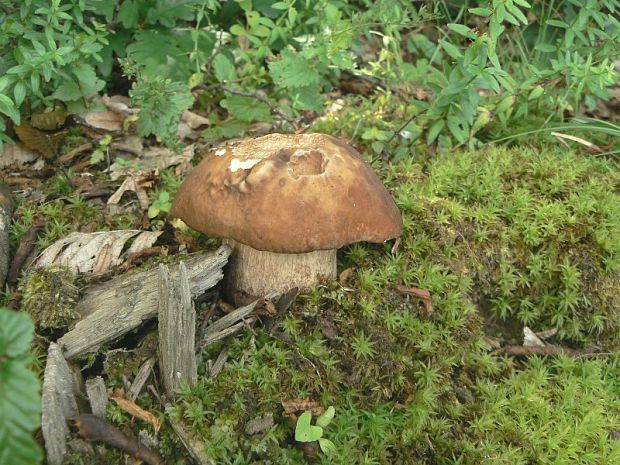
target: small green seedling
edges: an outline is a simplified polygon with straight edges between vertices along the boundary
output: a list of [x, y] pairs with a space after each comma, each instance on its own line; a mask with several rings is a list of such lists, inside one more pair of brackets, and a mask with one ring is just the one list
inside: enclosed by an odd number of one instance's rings
[[104, 160], [106, 154], [108, 150], [108, 146], [109, 146], [112, 140], [112, 135], [107, 135], [99, 140], [97, 149], [92, 152], [90, 160], [90, 164], [96, 164]]
[[158, 216], [161, 211], [166, 213], [170, 211], [172, 205], [170, 201], [170, 194], [166, 191], [162, 191], [159, 195], [158, 199], [149, 207], [148, 212], [148, 217], [152, 219]]
[[330, 455], [335, 451], [335, 446], [333, 442], [323, 437], [324, 428], [327, 427], [332, 420], [335, 414], [335, 408], [331, 405], [323, 414], [317, 417], [316, 425], [311, 425], [311, 419], [312, 415], [310, 411], [307, 411], [300, 415], [297, 422], [295, 432], [295, 440], [299, 442], [311, 442], [318, 441], [321, 449], [325, 454]]

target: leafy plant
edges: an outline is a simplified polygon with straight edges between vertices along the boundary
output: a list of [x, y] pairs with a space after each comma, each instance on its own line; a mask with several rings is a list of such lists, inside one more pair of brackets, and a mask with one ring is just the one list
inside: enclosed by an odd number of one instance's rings
[[42, 459], [42, 452], [31, 434], [40, 426], [40, 385], [36, 376], [27, 366], [33, 361], [28, 351], [33, 338], [34, 325], [27, 314], [15, 312], [1, 307], [0, 312], [0, 465], [32, 465], [40, 463]]
[[170, 211], [172, 204], [170, 199], [170, 195], [167, 191], [163, 191], [159, 193], [157, 200], [152, 203], [148, 210], [148, 217], [152, 219], [158, 216], [162, 212], [166, 213]]
[[317, 417], [315, 426], [311, 424], [312, 414], [310, 411], [306, 411], [300, 415], [297, 421], [295, 432], [295, 440], [299, 442], [311, 442], [318, 441], [321, 449], [325, 454], [329, 455], [333, 454], [335, 450], [335, 446], [333, 442], [323, 437], [324, 430], [331, 422], [335, 414], [335, 408], [331, 405], [325, 412]]

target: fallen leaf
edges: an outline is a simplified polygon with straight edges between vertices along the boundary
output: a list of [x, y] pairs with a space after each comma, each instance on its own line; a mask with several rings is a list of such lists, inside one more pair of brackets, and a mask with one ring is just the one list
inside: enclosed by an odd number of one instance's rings
[[[31, 265], [36, 268], [47, 267], [54, 265], [65, 265], [75, 272], [99, 274], [109, 272], [113, 267], [121, 265], [129, 255], [134, 254], [140, 249], [151, 247], [162, 233], [161, 231], [117, 230], [119, 231], [109, 231], [89, 233], [74, 233], [54, 243], [40, 254]], [[133, 238], [135, 242], [125, 250], [126, 243]]]
[[19, 139], [27, 148], [43, 155], [45, 158], [50, 159], [54, 157], [57, 153], [61, 142], [67, 134], [67, 130], [59, 131], [54, 133], [42, 131], [33, 127], [28, 121], [23, 120], [21, 124], [13, 127]]
[[30, 122], [33, 127], [42, 130], [53, 131], [64, 125], [66, 119], [69, 115], [65, 108], [56, 108], [55, 110], [33, 114], [30, 119]]
[[146, 186], [140, 182], [142, 178], [132, 176], [128, 176], [114, 194], [109, 198], [107, 204], [110, 205], [118, 205], [124, 193], [128, 191], [135, 192], [136, 195], [140, 204], [141, 209], [145, 211], [149, 209], [149, 203], [148, 196], [144, 188]]
[[121, 131], [123, 126], [123, 122], [125, 118], [123, 114], [111, 111], [100, 111], [96, 112], [90, 112], [84, 115], [84, 121], [93, 128], [109, 131]]
[[305, 398], [307, 399], [292, 399], [288, 401], [282, 401], [281, 404], [284, 409], [285, 416], [290, 416], [298, 412], [303, 411], [310, 411], [313, 415], [317, 416], [322, 414], [324, 410], [317, 401], [315, 401]]
[[161, 426], [159, 421], [156, 416], [149, 412], [143, 409], [138, 405], [134, 402], [128, 399], [121, 397], [113, 396], [108, 397], [115, 402], [121, 409], [130, 414], [142, 420], [151, 424], [156, 432], [158, 432]]
[[347, 268], [340, 273], [338, 280], [339, 284], [344, 287], [347, 285], [354, 272], [354, 268]]
[[106, 107], [110, 110], [118, 113], [122, 113], [128, 115], [132, 114], [137, 113], [138, 109], [132, 108], [129, 106], [130, 100], [128, 97], [117, 95], [110, 97], [105, 95], [100, 99]]
[[431, 315], [434, 311], [430, 294], [429, 290], [414, 287], [408, 288], [401, 285], [397, 285], [396, 288], [399, 292], [409, 295], [414, 296], [422, 300], [424, 304], [427, 314]]
[[195, 151], [195, 144], [190, 144], [185, 147], [181, 153], [177, 153], [165, 147], [151, 147], [143, 152], [140, 156], [128, 160], [124, 163], [115, 162], [110, 166], [110, 176], [112, 180], [116, 180], [125, 175], [134, 175], [158, 172], [168, 167], [190, 163]]
[[182, 114], [181, 121], [187, 124], [190, 128], [194, 130], [200, 128], [204, 126], [208, 126], [212, 123], [205, 117], [201, 115], [195, 113], [188, 110], [185, 110]]

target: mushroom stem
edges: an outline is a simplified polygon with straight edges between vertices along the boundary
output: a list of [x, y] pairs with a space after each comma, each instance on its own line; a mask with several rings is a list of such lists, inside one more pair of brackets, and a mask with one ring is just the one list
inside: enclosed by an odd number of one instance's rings
[[229, 259], [225, 280], [225, 290], [228, 298], [237, 305], [243, 305], [256, 298], [261, 297], [272, 291], [284, 292], [296, 286], [300, 289], [314, 287], [322, 277], [333, 279], [336, 277], [336, 250], [322, 250], [305, 253], [294, 254], [278, 253], [257, 250], [251, 247], [227, 238], [226, 243], [232, 247], [233, 251]]

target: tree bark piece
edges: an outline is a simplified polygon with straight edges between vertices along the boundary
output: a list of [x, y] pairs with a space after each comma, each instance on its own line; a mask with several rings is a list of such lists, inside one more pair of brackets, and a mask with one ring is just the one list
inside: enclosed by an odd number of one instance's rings
[[[97, 351], [101, 345], [117, 338], [139, 326], [143, 321], [156, 317], [158, 312], [159, 284], [159, 271], [156, 269], [119, 276], [103, 284], [89, 288], [75, 310], [84, 317], [72, 329], [57, 341], [63, 346], [67, 360], [83, 353]], [[190, 283], [190, 292], [194, 298], [215, 285], [223, 276], [222, 268], [226, 263], [231, 250], [228, 246], [222, 246], [217, 251], [196, 255], [185, 262]], [[170, 266], [171, 279], [178, 279], [179, 265]]]
[[185, 265], [182, 261], [179, 266], [178, 280], [173, 279], [167, 266], [162, 264], [159, 267], [159, 351], [160, 369], [165, 389], [168, 395], [172, 397], [178, 389], [185, 385], [194, 385], [197, 378], [197, 373], [195, 351], [195, 330], [196, 314], [192, 300], [188, 275]]
[[128, 391], [127, 397], [132, 401], [136, 402], [135, 401], [142, 390], [147, 380], [150, 375], [155, 363], [155, 358], [150, 358], [145, 362], [143, 363], [139, 370]]
[[42, 433], [44, 437], [47, 461], [51, 465], [61, 465], [67, 451], [66, 442], [69, 431], [67, 419], [76, 416], [78, 412], [76, 397], [76, 389], [71, 371], [65, 359], [59, 346], [52, 342], [49, 347], [42, 389]]
[[335, 279], [337, 270], [336, 250], [321, 250], [312, 252], [295, 254], [277, 253], [257, 250], [248, 246], [229, 239], [225, 241], [233, 247], [224, 285], [227, 298], [236, 305], [245, 305], [258, 298], [272, 291], [283, 293], [295, 287], [302, 289], [314, 287], [319, 283], [321, 278]]
[[[255, 321], [256, 317], [250, 315], [262, 299], [258, 299], [247, 305], [236, 309], [208, 326], [205, 331], [205, 337], [201, 345], [208, 345], [226, 337], [242, 329], [246, 322], [251, 322]], [[263, 299], [273, 299], [278, 296], [279, 292], [271, 291]]]
[[106, 387], [102, 377], [98, 376], [97, 377], [88, 379], [85, 384], [86, 392], [91, 408], [91, 412], [98, 417], [105, 420], [108, 401], [108, 397]]
[[4, 289], [5, 282], [9, 268], [10, 258], [9, 231], [13, 210], [13, 203], [11, 195], [11, 191], [6, 185], [2, 184], [0, 187], [0, 289]]

